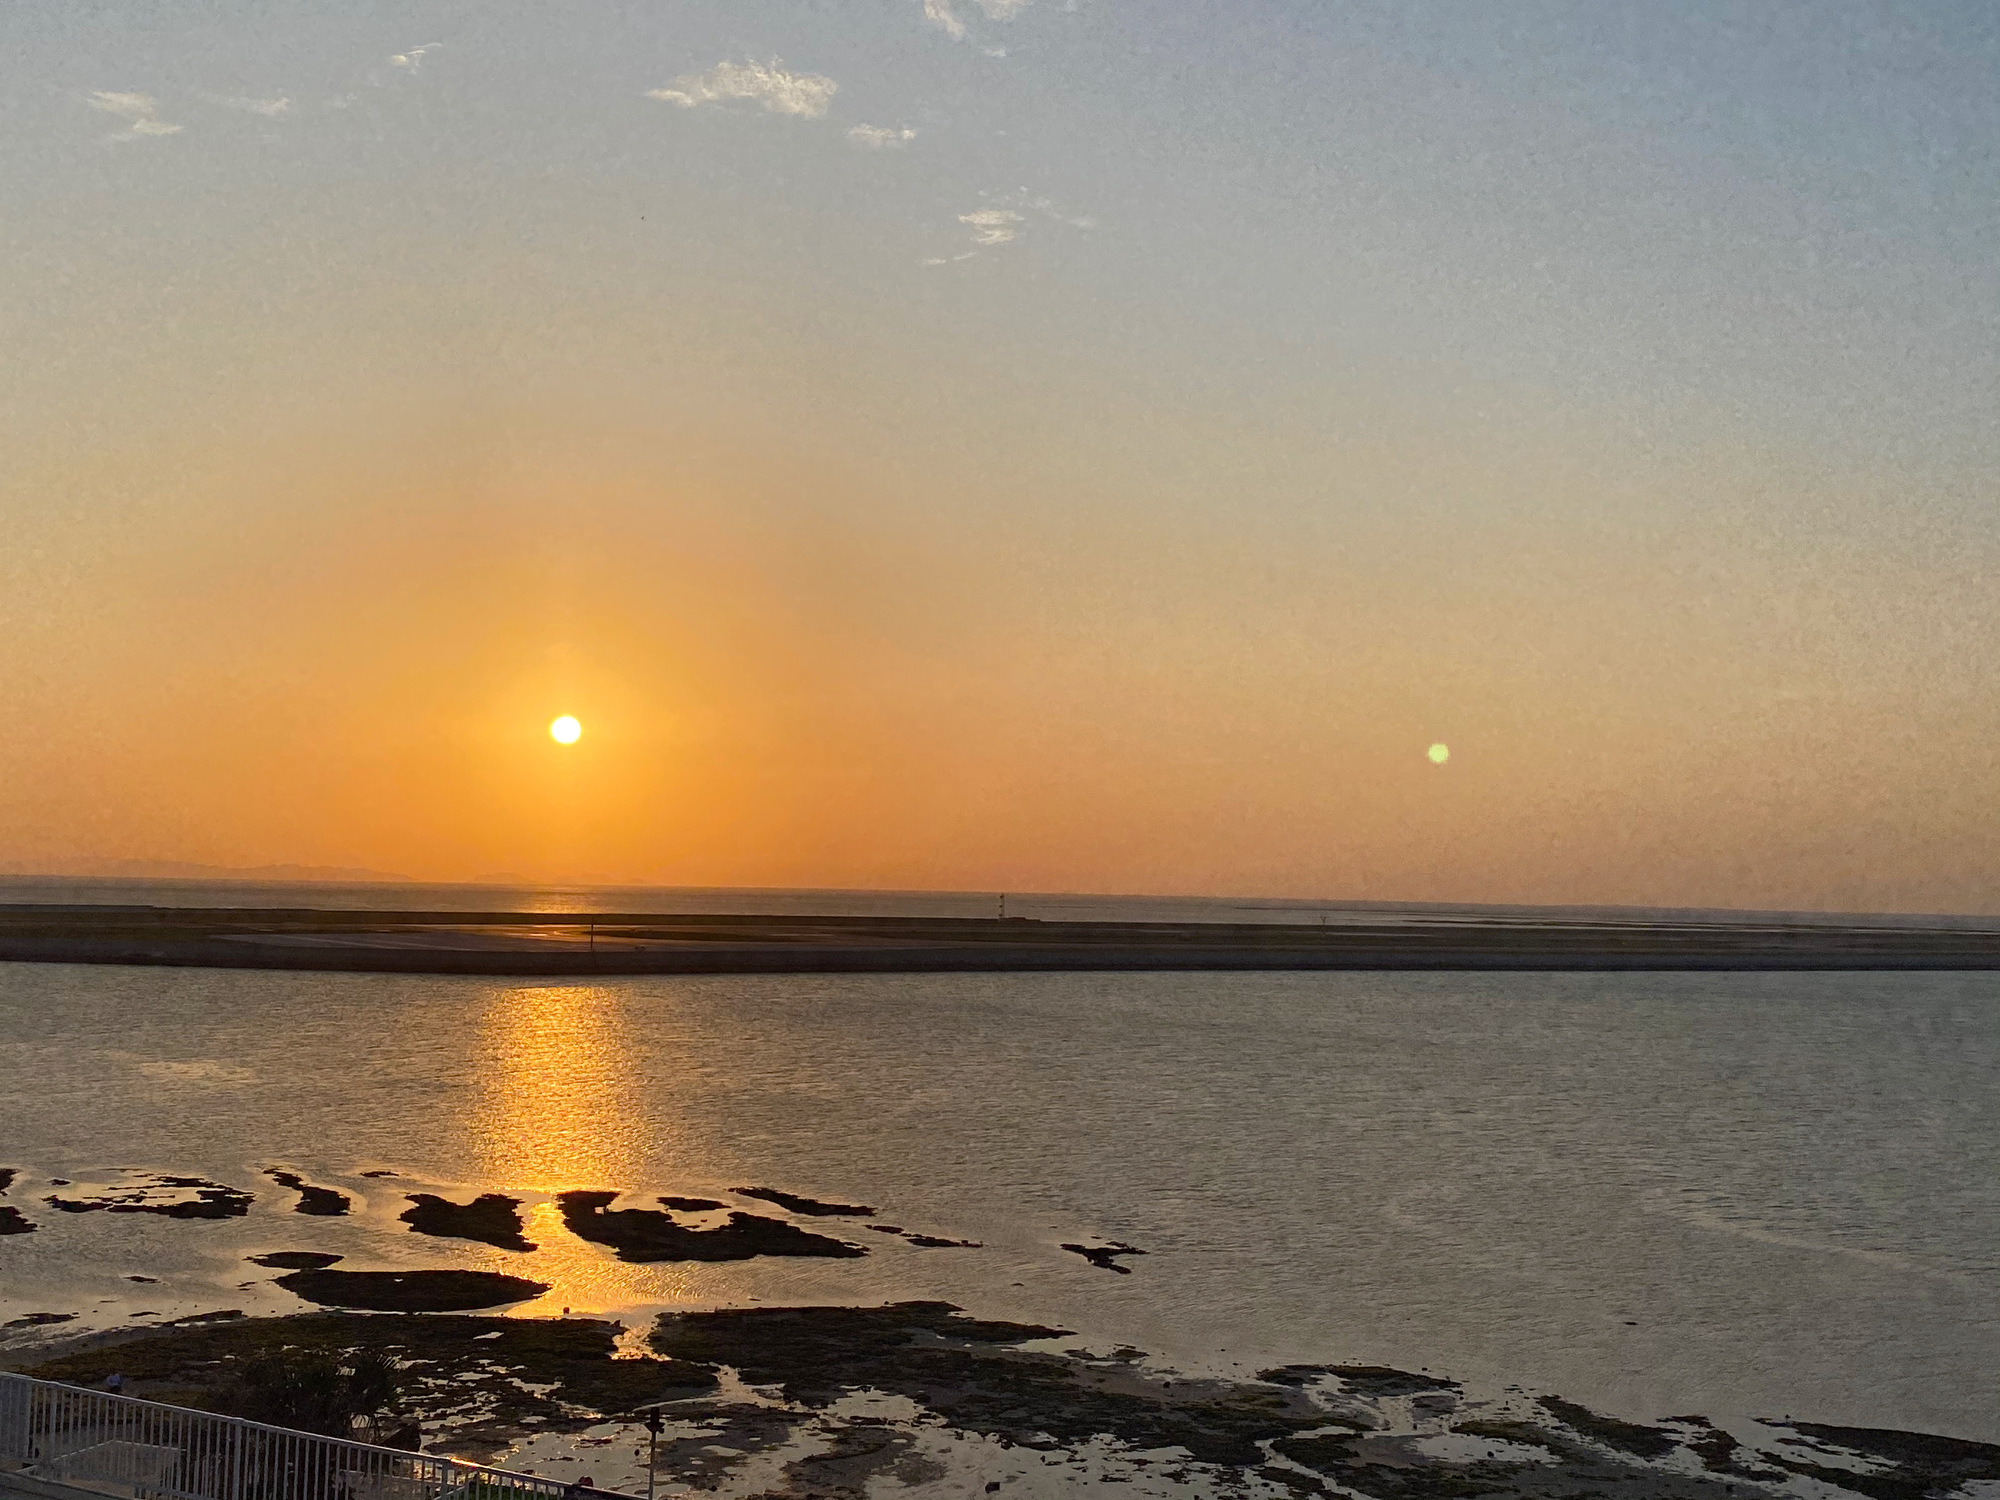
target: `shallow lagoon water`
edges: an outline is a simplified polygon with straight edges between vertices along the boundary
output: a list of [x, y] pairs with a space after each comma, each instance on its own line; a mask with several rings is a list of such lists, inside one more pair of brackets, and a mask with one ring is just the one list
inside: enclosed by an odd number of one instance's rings
[[[0, 965], [0, 1164], [23, 1170], [7, 1198], [42, 1228], [0, 1240], [0, 1321], [50, 1309], [83, 1314], [61, 1331], [234, 1307], [257, 1313], [301, 1307], [244, 1255], [285, 1248], [340, 1252], [345, 1267], [458, 1266], [506, 1271], [552, 1285], [525, 1313], [936, 1296], [990, 1316], [1063, 1323], [1102, 1345], [1129, 1342], [1192, 1369], [1245, 1370], [1288, 1361], [1375, 1361], [1560, 1394], [1636, 1418], [1696, 1410], [2000, 1437], [1989, 1386], [2000, 1356], [1996, 1247], [2000, 1247], [2000, 981], [1989, 975], [1214, 974], [646, 977], [587, 983]], [[551, 1196], [576, 1187], [717, 1196], [750, 1184], [875, 1206], [886, 1222], [983, 1246], [929, 1250], [837, 1220], [808, 1221], [870, 1250], [862, 1260], [630, 1265], [564, 1232]], [[42, 1204], [51, 1177], [110, 1184], [125, 1168], [202, 1175], [258, 1194], [248, 1216], [210, 1222], [58, 1212]], [[505, 1191], [527, 1199], [529, 1254], [412, 1234], [397, 1218], [418, 1191]], [[276, 1165], [351, 1195], [352, 1217], [308, 1218], [263, 1171]], [[1113, 1239], [1148, 1251], [1114, 1276], [1059, 1248]]]

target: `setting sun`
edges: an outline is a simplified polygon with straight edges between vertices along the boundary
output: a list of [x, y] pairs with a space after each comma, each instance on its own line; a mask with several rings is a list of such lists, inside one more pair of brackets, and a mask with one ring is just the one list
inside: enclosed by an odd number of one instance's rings
[[549, 725], [550, 736], [559, 743], [567, 745], [575, 743], [581, 736], [581, 724], [574, 716], [565, 715], [557, 718]]

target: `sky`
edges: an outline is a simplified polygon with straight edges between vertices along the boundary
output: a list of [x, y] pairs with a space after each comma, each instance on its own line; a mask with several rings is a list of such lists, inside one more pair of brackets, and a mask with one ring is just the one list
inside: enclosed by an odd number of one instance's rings
[[1189, 0], [10, 0], [0, 29], [0, 866], [56, 872], [116, 859], [363, 867], [425, 879], [1120, 892], [1990, 913], [2000, 909], [2000, 164], [2000, 13], [1984, 3]]

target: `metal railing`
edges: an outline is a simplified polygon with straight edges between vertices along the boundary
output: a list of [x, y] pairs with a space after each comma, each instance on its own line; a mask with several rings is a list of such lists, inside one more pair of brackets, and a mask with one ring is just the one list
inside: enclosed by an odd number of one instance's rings
[[[561, 1479], [496, 1469], [450, 1458], [360, 1443], [8, 1373], [0, 1373], [0, 1470], [131, 1500], [559, 1500], [569, 1486]], [[608, 1491], [593, 1491], [604, 1500], [624, 1500]]]

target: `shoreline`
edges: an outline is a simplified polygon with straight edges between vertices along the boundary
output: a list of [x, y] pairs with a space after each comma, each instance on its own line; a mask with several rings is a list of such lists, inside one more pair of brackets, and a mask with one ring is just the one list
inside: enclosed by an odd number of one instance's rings
[[0, 961], [302, 971], [534, 976], [680, 974], [1228, 971], [1693, 972], [1981, 971], [2000, 970], [2000, 933], [1957, 928], [1601, 921], [1416, 922], [1315, 925], [1039, 921], [1013, 918], [596, 915], [563, 918], [535, 913], [0, 905]]

